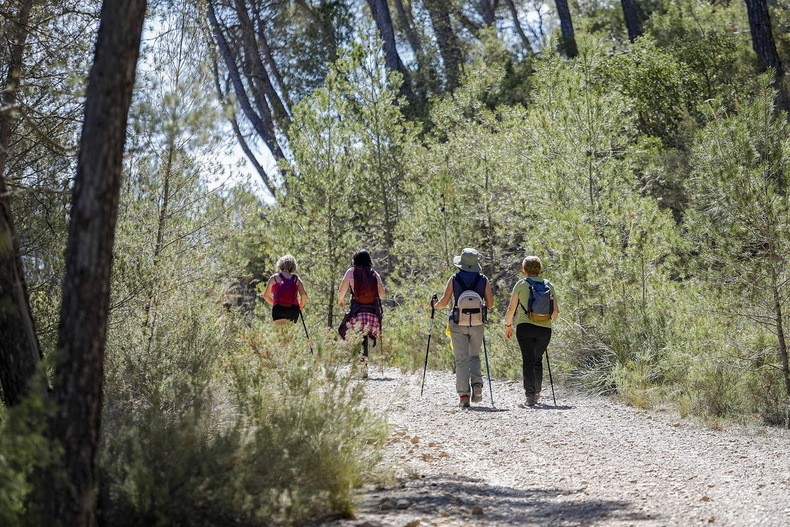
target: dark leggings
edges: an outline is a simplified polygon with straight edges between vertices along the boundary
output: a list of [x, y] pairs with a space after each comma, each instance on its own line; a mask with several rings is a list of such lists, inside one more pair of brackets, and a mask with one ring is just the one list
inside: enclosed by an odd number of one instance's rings
[[369, 355], [368, 345], [369, 339], [368, 335], [363, 336], [362, 345], [362, 355], [367, 358]]
[[523, 381], [525, 393], [528, 395], [539, 394], [541, 390], [543, 373], [542, 358], [543, 354], [546, 350], [550, 340], [552, 332], [551, 328], [547, 328], [528, 323], [517, 324], [516, 331], [517, 340], [521, 349], [523, 365]]

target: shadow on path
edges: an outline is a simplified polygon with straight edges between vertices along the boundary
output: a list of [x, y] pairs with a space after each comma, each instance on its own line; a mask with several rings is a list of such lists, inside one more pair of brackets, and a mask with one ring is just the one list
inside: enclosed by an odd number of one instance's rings
[[[440, 475], [429, 477], [413, 476], [397, 487], [372, 490], [364, 493], [356, 518], [328, 523], [324, 526], [359, 525], [407, 525], [409, 521], [422, 519], [455, 525], [534, 525], [570, 526], [604, 524], [612, 521], [638, 523], [644, 521], [653, 523], [661, 519], [639, 511], [633, 502], [622, 500], [608, 500], [592, 499], [585, 495], [584, 488], [572, 489], [543, 488], [539, 487], [524, 489], [489, 485], [479, 479], [461, 476]], [[398, 509], [399, 502], [402, 507], [408, 502], [408, 508]]]

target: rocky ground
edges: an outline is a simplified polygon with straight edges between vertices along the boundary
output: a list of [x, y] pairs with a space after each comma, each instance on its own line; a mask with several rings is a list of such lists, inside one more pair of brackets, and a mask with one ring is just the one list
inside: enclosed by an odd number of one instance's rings
[[486, 383], [484, 401], [467, 409], [458, 408], [451, 372], [428, 372], [424, 395], [420, 396], [421, 373], [403, 374], [397, 370], [371, 368], [371, 378], [366, 382], [367, 398], [372, 407], [386, 415], [392, 429], [383, 462], [395, 472], [391, 484], [365, 489], [360, 495], [356, 517], [327, 523], [325, 527], [506, 525], [597, 526], [679, 526], [702, 525], [737, 526], [790, 526], [790, 432], [778, 429], [729, 427], [719, 431], [666, 413], [638, 410], [604, 399], [569, 394], [557, 386], [557, 405], [552, 401], [550, 388], [546, 386], [539, 406], [523, 408], [523, 391], [518, 383], [493, 380], [494, 405]]

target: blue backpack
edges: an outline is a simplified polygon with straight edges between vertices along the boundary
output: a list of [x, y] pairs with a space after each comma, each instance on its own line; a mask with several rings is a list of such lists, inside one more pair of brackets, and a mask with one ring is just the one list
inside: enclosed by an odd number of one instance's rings
[[519, 301], [520, 306], [530, 320], [543, 322], [551, 320], [551, 316], [554, 310], [554, 302], [551, 295], [550, 283], [546, 280], [540, 281], [535, 281], [528, 278], [524, 278], [530, 288], [530, 294], [527, 308]]

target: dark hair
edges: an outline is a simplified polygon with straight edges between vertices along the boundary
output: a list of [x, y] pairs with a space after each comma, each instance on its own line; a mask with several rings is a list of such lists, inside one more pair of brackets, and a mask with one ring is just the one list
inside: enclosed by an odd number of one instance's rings
[[367, 250], [363, 249], [356, 252], [353, 256], [352, 262], [355, 267], [368, 267], [372, 266], [372, 262], [371, 257]]

